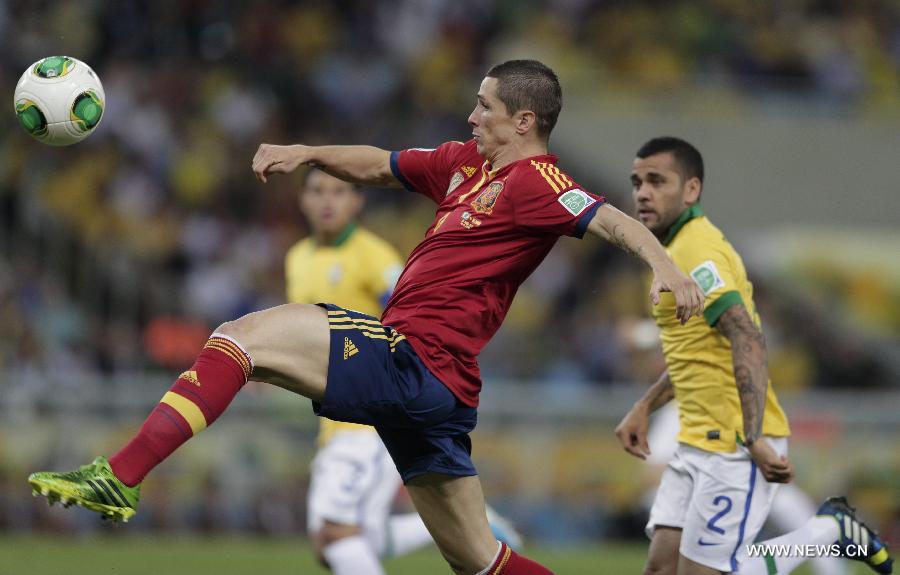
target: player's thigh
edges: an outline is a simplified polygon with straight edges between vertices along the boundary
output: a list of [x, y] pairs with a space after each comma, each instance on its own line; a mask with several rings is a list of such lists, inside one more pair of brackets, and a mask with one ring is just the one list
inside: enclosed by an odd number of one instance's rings
[[664, 526], [657, 526], [653, 532], [648, 553], [648, 558], [644, 573], [646, 575], [675, 575], [679, 558], [679, 549], [682, 532], [680, 528]]
[[498, 544], [492, 533], [486, 517], [484, 496], [478, 476], [457, 477], [433, 473], [426, 473], [407, 481], [407, 489], [415, 506], [444, 557], [456, 573], [476, 573], [488, 566], [498, 551]]
[[330, 334], [326, 311], [319, 306], [303, 304], [286, 304], [246, 315], [238, 319], [221, 325], [216, 331], [233, 338], [243, 346], [253, 361], [253, 373], [251, 379], [276, 385], [318, 401], [323, 398], [326, 385], [330, 342]]

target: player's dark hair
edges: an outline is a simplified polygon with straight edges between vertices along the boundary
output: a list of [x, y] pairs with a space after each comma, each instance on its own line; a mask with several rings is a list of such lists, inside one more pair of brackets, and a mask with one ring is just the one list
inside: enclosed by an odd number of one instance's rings
[[643, 159], [660, 153], [671, 152], [676, 162], [678, 170], [685, 182], [696, 176], [702, 184], [704, 179], [704, 164], [700, 152], [691, 144], [679, 138], [668, 136], [664, 136], [651, 139], [638, 150], [636, 157]]
[[555, 126], [562, 106], [562, 90], [557, 76], [553, 70], [537, 60], [511, 60], [494, 66], [487, 73], [487, 77], [497, 78], [497, 95], [507, 108], [507, 112], [512, 115], [521, 110], [529, 110], [535, 113], [538, 135], [547, 140]]

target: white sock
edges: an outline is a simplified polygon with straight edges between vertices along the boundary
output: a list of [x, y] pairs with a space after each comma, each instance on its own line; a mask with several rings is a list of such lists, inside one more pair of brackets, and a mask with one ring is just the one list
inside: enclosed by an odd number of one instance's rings
[[793, 483], [779, 486], [774, 497], [767, 519], [776, 531], [780, 533], [786, 533], [801, 528], [808, 518], [816, 514], [816, 504], [810, 497]]
[[[758, 545], [779, 545], [791, 547], [795, 545], [805, 545], [810, 544], [829, 545], [838, 540], [840, 533], [836, 520], [829, 516], [813, 516], [801, 527], [784, 535], [755, 544]], [[771, 572], [769, 568], [772, 566], [762, 557], [749, 557], [744, 546], [738, 572], [742, 575], [766, 575]], [[810, 558], [798, 555], [772, 557], [769, 562], [774, 562], [775, 572], [781, 575], [789, 573]]]
[[[787, 532], [800, 528], [807, 518], [815, 514], [816, 510], [815, 502], [802, 490], [793, 483], [779, 486], [772, 505], [767, 520], [771, 522], [777, 532]], [[814, 575], [846, 575], [849, 563], [845, 560], [837, 557], [819, 557], [810, 560], [810, 567]]]
[[384, 571], [374, 550], [366, 539], [361, 536], [357, 535], [338, 540], [324, 547], [322, 552], [331, 570], [334, 575], [384, 575]]
[[502, 542], [498, 542], [498, 548], [497, 552], [494, 557], [485, 568], [481, 571], [474, 575], [487, 575], [491, 568], [497, 560], [502, 550], [503, 546]]
[[388, 520], [388, 541], [384, 556], [402, 556], [433, 542], [432, 538], [420, 516], [416, 513], [392, 515]]

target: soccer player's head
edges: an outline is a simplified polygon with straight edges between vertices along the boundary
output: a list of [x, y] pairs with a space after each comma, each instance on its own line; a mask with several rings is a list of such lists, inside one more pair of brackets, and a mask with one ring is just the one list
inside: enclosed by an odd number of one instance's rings
[[562, 104], [562, 91], [557, 77], [553, 70], [538, 61], [530, 60], [511, 60], [492, 67], [482, 82], [478, 93], [476, 106], [469, 118], [479, 153], [486, 158], [491, 158], [498, 150], [522, 140], [533, 140], [546, 144], [558, 118]]
[[647, 142], [638, 150], [630, 176], [638, 219], [657, 236], [663, 236], [686, 208], [700, 200], [704, 176], [704, 166], [702, 156], [694, 146], [684, 140], [673, 137], [658, 137]]
[[364, 202], [363, 194], [355, 185], [336, 178], [318, 169], [311, 169], [305, 176], [298, 197], [300, 209], [308, 221], [312, 235], [330, 239], [339, 234], [358, 218]]

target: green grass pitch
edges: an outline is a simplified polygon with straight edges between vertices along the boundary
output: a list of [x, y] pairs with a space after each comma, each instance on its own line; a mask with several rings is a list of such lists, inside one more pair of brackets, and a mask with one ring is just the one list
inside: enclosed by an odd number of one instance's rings
[[[326, 575], [326, 571], [315, 562], [305, 539], [222, 538], [123, 536], [99, 536], [73, 537], [8, 535], [0, 538], [0, 575], [319, 575]], [[528, 548], [526, 554], [550, 567], [559, 575], [622, 575], [642, 572], [647, 545], [639, 543], [609, 543], [601, 545], [562, 549]], [[426, 575], [450, 573], [435, 549], [431, 548], [405, 557], [389, 560], [385, 565], [389, 575]], [[864, 573], [866, 568], [859, 564], [853, 564], [849, 573]], [[805, 567], [794, 573], [798, 575], [812, 573]]]

